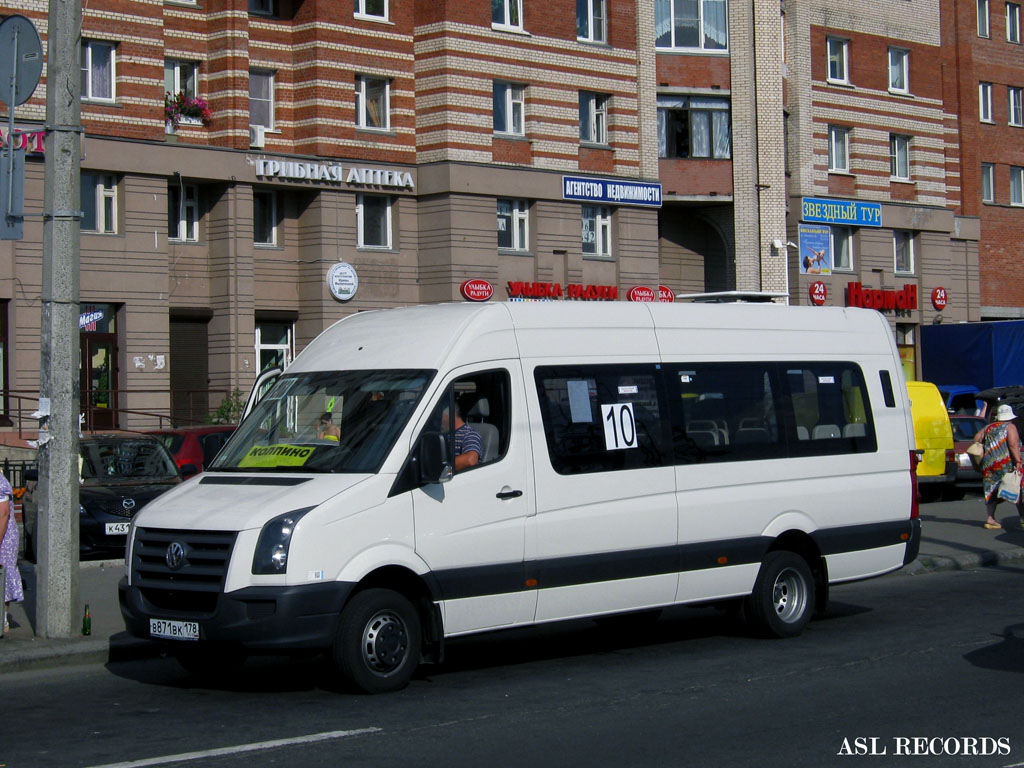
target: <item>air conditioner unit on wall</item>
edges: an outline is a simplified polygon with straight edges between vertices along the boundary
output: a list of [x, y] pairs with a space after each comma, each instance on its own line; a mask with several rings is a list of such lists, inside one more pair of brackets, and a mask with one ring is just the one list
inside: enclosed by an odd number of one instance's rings
[[259, 125], [249, 125], [250, 137], [250, 147], [255, 148], [263, 148], [265, 145], [265, 136], [266, 130], [265, 126]]

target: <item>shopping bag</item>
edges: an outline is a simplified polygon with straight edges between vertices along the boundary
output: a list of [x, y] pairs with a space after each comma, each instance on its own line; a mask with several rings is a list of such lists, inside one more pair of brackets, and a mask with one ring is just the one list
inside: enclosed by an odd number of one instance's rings
[[1013, 471], [1006, 473], [1002, 478], [999, 485], [997, 495], [1000, 500], [1016, 503], [1019, 497], [1021, 489], [1021, 479], [1020, 475]]
[[984, 454], [984, 448], [982, 443], [978, 442], [973, 442], [966, 450], [966, 451], [975, 470], [979, 470], [981, 465], [981, 461]]

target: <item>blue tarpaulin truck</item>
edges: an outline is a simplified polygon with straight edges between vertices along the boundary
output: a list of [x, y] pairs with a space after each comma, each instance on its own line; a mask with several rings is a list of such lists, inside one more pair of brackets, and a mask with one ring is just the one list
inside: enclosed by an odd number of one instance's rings
[[943, 384], [973, 385], [979, 390], [1005, 386], [1024, 385], [1024, 320], [933, 325], [921, 327], [922, 379], [937, 384], [941, 390]]

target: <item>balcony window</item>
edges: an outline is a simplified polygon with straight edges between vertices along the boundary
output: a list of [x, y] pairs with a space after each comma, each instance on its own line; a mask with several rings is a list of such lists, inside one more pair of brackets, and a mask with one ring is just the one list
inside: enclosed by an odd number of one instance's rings
[[655, 0], [655, 23], [656, 47], [660, 49], [690, 49], [714, 51], [725, 51], [728, 47], [728, 21], [726, 0]]
[[657, 100], [658, 110], [659, 158], [695, 158], [730, 159], [731, 153], [730, 101], [726, 99], [698, 96], [672, 95], [658, 95]]

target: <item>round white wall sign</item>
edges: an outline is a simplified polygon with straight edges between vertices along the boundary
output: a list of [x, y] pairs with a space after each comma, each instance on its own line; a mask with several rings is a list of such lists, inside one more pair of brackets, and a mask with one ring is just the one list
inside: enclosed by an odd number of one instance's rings
[[340, 301], [348, 301], [354, 297], [358, 289], [358, 277], [354, 268], [346, 262], [340, 262], [331, 266], [327, 274], [327, 284], [332, 295]]

